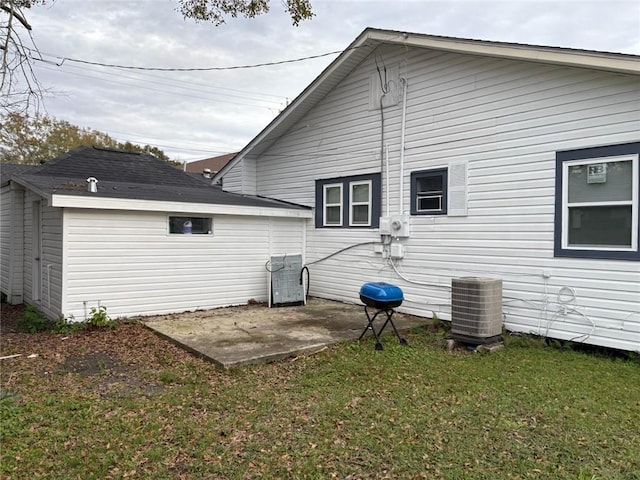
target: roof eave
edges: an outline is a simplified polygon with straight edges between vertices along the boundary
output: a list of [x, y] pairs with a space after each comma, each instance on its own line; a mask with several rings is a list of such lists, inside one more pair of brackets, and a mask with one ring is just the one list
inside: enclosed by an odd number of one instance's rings
[[370, 30], [368, 38], [376, 40], [382, 43], [404, 45], [435, 50], [518, 60], [601, 70], [629, 74], [640, 75], [640, 57], [632, 55], [555, 47], [520, 44], [427, 35], [379, 30]]
[[334, 77], [337, 70], [351, 58], [366, 58], [375, 47], [371, 42], [367, 42], [368, 38], [366, 29], [328, 66], [270, 123], [255, 137], [231, 160], [218, 172], [212, 177], [212, 184], [214, 184], [247, 155], [255, 146], [259, 144], [274, 130], [288, 119], [297, 110], [300, 105], [304, 104], [315, 91], [328, 80]]
[[292, 208], [284, 208], [261, 206], [250, 206], [208, 203], [181, 202], [105, 197], [93, 197], [85, 195], [75, 195], [53, 194], [50, 203], [51, 207], [69, 208], [116, 210], [141, 211], [186, 212], [190, 213], [209, 214], [241, 215], [296, 218], [312, 218], [312, 209]]
[[[367, 28], [277, 117], [270, 123], [211, 179], [214, 184], [266, 139], [275, 130], [284, 124], [314, 93], [317, 89], [334, 76], [346, 62], [355, 56], [364, 58], [380, 44], [394, 44], [452, 52], [568, 66], [603, 70], [620, 73], [640, 75], [639, 56], [552, 47], [538, 46], [428, 35]], [[341, 72], [333, 79], [337, 82], [343, 77], [349, 72]]]
[[10, 181], [15, 183], [33, 192], [37, 195], [43, 198], [47, 201], [47, 205], [52, 206], [52, 195], [49, 191], [45, 190], [38, 186], [18, 176], [13, 176]]

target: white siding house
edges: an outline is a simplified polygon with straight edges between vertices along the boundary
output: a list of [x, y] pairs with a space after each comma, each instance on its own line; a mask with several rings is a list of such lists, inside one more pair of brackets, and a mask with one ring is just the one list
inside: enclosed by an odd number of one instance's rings
[[[306, 259], [311, 272], [310, 295], [358, 303], [359, 288], [364, 282], [381, 280], [400, 285], [406, 297], [400, 310], [419, 315], [451, 319], [451, 279], [462, 276], [502, 278], [504, 326], [510, 330], [640, 352], [640, 254], [638, 243], [640, 124], [640, 59], [636, 56], [456, 39], [367, 29], [293, 102], [217, 175], [230, 191], [255, 194], [313, 207], [315, 217], [306, 230]], [[387, 235], [380, 227], [379, 216], [405, 221], [408, 235]]]
[[[267, 302], [268, 296], [266, 263], [272, 254], [303, 253], [306, 223], [311, 216], [310, 209], [281, 202], [227, 193], [168, 165], [152, 156], [82, 147], [27, 174], [17, 174], [3, 180], [1, 217], [2, 289], [11, 303], [35, 304], [47, 317], [85, 320], [94, 308], [105, 307], [112, 318], [179, 312], [242, 304], [250, 300]], [[85, 179], [94, 174], [98, 179], [98, 192], [88, 192]]]

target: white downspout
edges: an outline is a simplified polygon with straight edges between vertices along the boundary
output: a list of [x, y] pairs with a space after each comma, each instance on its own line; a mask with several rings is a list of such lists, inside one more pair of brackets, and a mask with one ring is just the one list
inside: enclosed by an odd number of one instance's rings
[[404, 167], [405, 145], [406, 117], [407, 93], [408, 82], [405, 78], [401, 78], [403, 85], [403, 96], [402, 111], [401, 128], [400, 151], [400, 175], [399, 179], [400, 185], [399, 192], [400, 190], [400, 204], [399, 213], [404, 214]]

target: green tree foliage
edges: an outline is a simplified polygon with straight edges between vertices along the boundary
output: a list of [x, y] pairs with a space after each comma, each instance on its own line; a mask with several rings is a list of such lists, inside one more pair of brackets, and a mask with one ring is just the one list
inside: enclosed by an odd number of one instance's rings
[[[235, 18], [239, 16], [243, 16], [247, 18], [253, 18], [269, 11], [269, 0], [178, 0], [179, 5], [178, 10], [185, 18], [189, 18], [197, 21], [204, 21], [211, 22], [218, 26], [225, 23], [225, 19], [229, 17]], [[282, 0], [282, 3], [291, 18], [293, 25], [298, 26], [301, 21], [313, 18], [313, 14], [309, 0]]]
[[5, 163], [38, 164], [48, 161], [74, 148], [84, 145], [90, 145], [121, 150], [150, 153], [163, 160], [178, 166], [179, 162], [172, 162], [166, 154], [159, 148], [149, 145], [142, 146], [128, 142], [119, 142], [103, 132], [74, 125], [64, 120], [59, 120], [42, 115], [32, 117], [16, 112], [2, 115], [2, 124], [0, 128], [0, 161]]

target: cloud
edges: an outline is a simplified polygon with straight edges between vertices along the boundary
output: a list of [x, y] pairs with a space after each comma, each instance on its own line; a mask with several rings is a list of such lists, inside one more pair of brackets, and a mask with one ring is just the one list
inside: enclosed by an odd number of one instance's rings
[[[367, 27], [459, 37], [640, 54], [640, 13], [637, 1], [393, 1], [351, 1], [311, 0], [316, 17], [297, 28], [292, 26], [279, 1], [271, 0], [271, 13], [254, 19], [232, 19], [220, 27], [183, 19], [176, 10], [177, 0], [97, 1], [64, 0], [44, 7], [33, 7], [29, 13], [35, 41], [46, 59], [62, 63], [60, 57], [131, 66], [181, 68], [247, 65], [310, 56], [344, 49]], [[119, 139], [137, 141], [159, 146], [172, 156], [183, 160], [203, 158], [223, 152], [238, 150], [260, 131], [336, 57], [332, 55], [304, 62], [260, 68], [205, 72], [153, 72], [105, 68], [66, 61], [60, 66], [38, 62], [36, 71], [43, 86], [65, 93], [46, 100], [47, 113], [60, 119], [102, 130]]]

